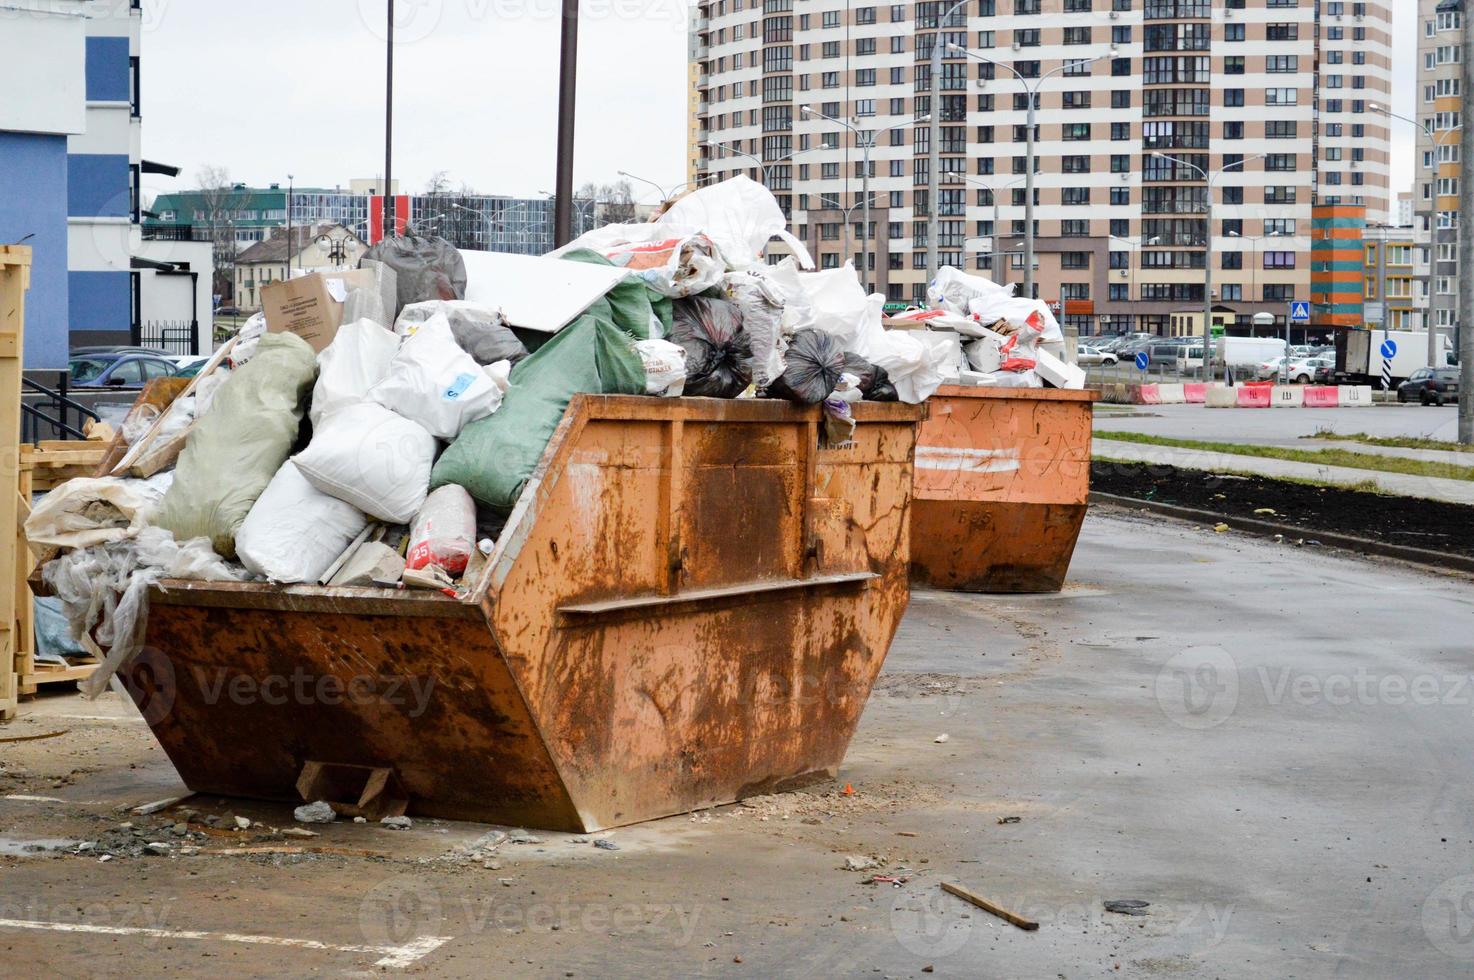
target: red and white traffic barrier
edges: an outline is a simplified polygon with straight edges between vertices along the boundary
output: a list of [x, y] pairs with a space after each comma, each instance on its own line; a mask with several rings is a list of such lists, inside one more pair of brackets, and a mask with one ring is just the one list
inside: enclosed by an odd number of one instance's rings
[[1169, 384], [1160, 382], [1157, 386], [1158, 390], [1159, 404], [1185, 404], [1185, 385], [1180, 383]]
[[1272, 386], [1243, 385], [1236, 388], [1237, 396], [1237, 407], [1246, 408], [1269, 408], [1272, 403]]
[[1134, 389], [1134, 404], [1140, 404], [1152, 405], [1161, 404], [1159, 384], [1141, 384]]
[[1306, 386], [1303, 390], [1302, 400], [1304, 407], [1313, 408], [1330, 408], [1337, 407], [1340, 403], [1339, 388], [1335, 386]]

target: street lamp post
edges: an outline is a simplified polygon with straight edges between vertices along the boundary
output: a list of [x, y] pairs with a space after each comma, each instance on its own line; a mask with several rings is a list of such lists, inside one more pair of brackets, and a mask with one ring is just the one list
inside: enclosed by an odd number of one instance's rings
[[927, 285], [936, 277], [939, 267], [939, 222], [940, 150], [940, 81], [942, 62], [944, 29], [955, 13], [967, 5], [968, 0], [958, 0], [937, 19], [930, 55], [929, 84], [929, 111], [928, 192], [929, 196], [927, 225], [928, 235]]
[[[982, 56], [956, 45], [948, 45], [957, 54], [1009, 71], [1021, 85], [1027, 97], [1025, 217], [1025, 297], [1034, 299], [1034, 221], [1035, 133], [1039, 95], [1045, 81], [1057, 73], [1074, 68], [1080, 68], [1115, 55], [1116, 47], [1111, 47], [1106, 53], [1087, 58], [1069, 59], [1037, 78], [1031, 87], [1029, 80], [1011, 66]], [[934, 129], [932, 152], [934, 161], [937, 153], [936, 137]], [[932, 187], [936, 187], [935, 169], [931, 175]], [[933, 106], [933, 117], [938, 114]]]
[[[1253, 242], [1251, 254], [1251, 290], [1250, 299], [1251, 305], [1257, 292], [1257, 267], [1259, 251], [1259, 242], [1269, 238], [1281, 237], [1283, 233], [1276, 231], [1257, 236], [1244, 236], [1238, 232], [1228, 232], [1229, 236]], [[1285, 326], [1285, 332], [1286, 352], [1281, 366], [1285, 383], [1288, 383], [1289, 359], [1291, 340], [1291, 324], [1287, 316]]]
[[[1001, 235], [1001, 225], [999, 199], [1000, 192], [1026, 179], [1021, 177], [995, 188], [992, 184], [969, 175], [957, 173], [948, 175], [955, 183], [972, 183], [982, 187], [988, 191], [992, 201], [993, 217], [994, 241]], [[1007, 285], [1006, 266], [1000, 268], [995, 266], [991, 269], [995, 274], [995, 280], [1000, 285]], [[998, 274], [1002, 275], [1002, 279], [997, 279]], [[980, 255], [985, 253], [975, 253]]]
[[[1140, 249], [1146, 246], [1152, 246], [1158, 244], [1161, 240], [1160, 235], [1144, 240], [1141, 235], [1134, 239], [1122, 236], [1108, 236], [1117, 240], [1125, 242], [1131, 247], [1132, 251], [1139, 259]], [[1134, 276], [1135, 264], [1128, 255], [1128, 288], [1127, 299], [1128, 307], [1133, 301], [1132, 296], [1134, 292]], [[1132, 326], [1136, 325], [1132, 314]]]
[[[1427, 355], [1430, 367], [1438, 367], [1437, 358], [1437, 318], [1438, 306], [1436, 285], [1438, 264], [1437, 187], [1440, 149], [1445, 143], [1444, 136], [1437, 135], [1438, 131], [1409, 117], [1392, 111], [1389, 107], [1372, 102], [1368, 107], [1375, 112], [1381, 112], [1390, 118], [1411, 124], [1416, 128], [1420, 137], [1426, 139], [1433, 152], [1433, 166], [1432, 170], [1434, 211], [1430, 232], [1430, 257], [1427, 305], [1425, 314], [1427, 335]], [[1462, 126], [1458, 125], [1440, 132], [1462, 135]]]
[[1204, 381], [1211, 380], [1212, 280], [1212, 246], [1214, 211], [1213, 193], [1218, 178], [1233, 170], [1241, 170], [1247, 163], [1264, 158], [1268, 153], [1262, 153], [1236, 162], [1211, 173], [1191, 162], [1159, 152], [1153, 152], [1153, 157], [1196, 171], [1207, 185], [1206, 202], [1206, 220], [1204, 278], [1204, 315], [1203, 336], [1204, 346], [1203, 359]]
[[861, 286], [868, 291], [869, 285], [868, 270], [869, 266], [870, 212], [870, 154], [879, 135], [910, 126], [936, 115], [935, 108], [928, 115], [897, 124], [880, 131], [870, 131], [869, 135], [848, 121], [833, 118], [805, 104], [800, 110], [803, 115], [814, 115], [841, 126], [850, 131], [857, 144], [863, 150], [862, 169], [862, 200], [864, 204], [862, 239]]
[[289, 185], [286, 203], [286, 209], [287, 227], [285, 264], [288, 279], [290, 277], [294, 232], [293, 225], [292, 207], [294, 192], [294, 175], [288, 173]]
[[[850, 235], [850, 223], [854, 209], [863, 205], [868, 207], [869, 199], [853, 204], [846, 209], [836, 197], [820, 197], [820, 203], [829, 202], [828, 206], [841, 212], [843, 217], [845, 254], [847, 259], [853, 257]], [[862, 265], [868, 264], [862, 258]]]

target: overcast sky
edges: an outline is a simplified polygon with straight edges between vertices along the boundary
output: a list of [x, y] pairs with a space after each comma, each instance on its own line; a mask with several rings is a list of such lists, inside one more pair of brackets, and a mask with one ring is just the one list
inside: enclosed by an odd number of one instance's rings
[[[386, 0], [263, 0], [228, 6], [202, 0], [145, 0], [142, 59], [143, 152], [147, 158], [183, 167], [180, 178], [145, 177], [146, 194], [193, 186], [201, 165], [224, 165], [234, 179], [260, 186], [294, 176], [298, 186], [346, 186], [350, 179], [383, 174], [384, 21]], [[533, 196], [553, 183], [558, 59], [558, 0], [399, 0], [395, 71], [394, 171], [403, 191], [419, 191], [437, 170], [482, 192]], [[686, 114], [686, 6], [684, 0], [582, 0], [575, 182], [613, 180], [622, 169], [670, 188], [683, 181]], [[1396, 38], [1394, 101], [1399, 112], [1415, 113], [1415, 2], [1395, 0]], [[1412, 129], [1394, 122], [1393, 192], [1408, 190], [1412, 177]], [[650, 186], [636, 184], [637, 193], [658, 196]]]

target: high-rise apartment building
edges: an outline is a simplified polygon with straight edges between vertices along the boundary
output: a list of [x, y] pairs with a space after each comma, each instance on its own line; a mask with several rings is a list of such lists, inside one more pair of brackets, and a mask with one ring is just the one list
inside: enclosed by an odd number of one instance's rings
[[1419, 0], [1417, 32], [1418, 53], [1417, 122], [1421, 131], [1417, 135], [1414, 203], [1415, 223], [1430, 243], [1431, 312], [1440, 330], [1452, 334], [1458, 319], [1459, 298], [1457, 257], [1458, 215], [1460, 204], [1460, 118], [1462, 110], [1462, 0]]
[[1205, 262], [1212, 262], [1215, 321], [1246, 327], [1257, 312], [1271, 313], [1282, 327], [1290, 301], [1310, 299], [1312, 204], [1364, 204], [1370, 221], [1388, 220], [1389, 120], [1370, 106], [1389, 101], [1391, 41], [1390, 0], [965, 0], [961, 3], [866, 4], [863, 0], [701, 0], [692, 27], [700, 115], [693, 148], [705, 180], [743, 172], [768, 183], [822, 266], [861, 256], [864, 148], [871, 141], [870, 285], [897, 303], [916, 301], [924, 294], [931, 199], [928, 125], [910, 122], [931, 112], [930, 55], [939, 35], [945, 47], [939, 83], [940, 162], [937, 198], [940, 263], [986, 272], [999, 281], [1022, 282], [1028, 88], [1036, 91], [1036, 293], [1058, 306], [1066, 326], [1082, 333], [1172, 330], [1172, 314], [1196, 311], [1201, 325]]

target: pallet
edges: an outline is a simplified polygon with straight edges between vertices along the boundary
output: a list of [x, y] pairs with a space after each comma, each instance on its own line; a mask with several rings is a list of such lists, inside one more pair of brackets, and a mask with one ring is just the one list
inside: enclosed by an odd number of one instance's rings
[[31, 673], [17, 675], [18, 694], [22, 698], [34, 697], [42, 685], [69, 683], [76, 683], [88, 679], [99, 665], [98, 659], [88, 656], [79, 656], [68, 659], [68, 665], [64, 667], [44, 662], [33, 663]]
[[[31, 248], [18, 245], [0, 245], [0, 462], [10, 461], [7, 472], [19, 457], [21, 379], [23, 359], [24, 300], [30, 277]], [[29, 607], [22, 608], [17, 600], [22, 591], [19, 585], [0, 588], [0, 722], [15, 717], [19, 695], [14, 667], [30, 615]], [[13, 480], [8, 473], [0, 488], [0, 575], [18, 573], [23, 566], [29, 572], [30, 551], [21, 544], [20, 526], [29, 498], [21, 499], [21, 480]]]

